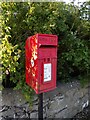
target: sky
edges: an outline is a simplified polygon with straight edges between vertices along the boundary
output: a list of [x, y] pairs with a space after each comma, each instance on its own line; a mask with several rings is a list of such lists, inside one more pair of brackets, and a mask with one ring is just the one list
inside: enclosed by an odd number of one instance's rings
[[61, 0], [67, 3], [69, 3], [74, 1], [74, 4], [77, 5], [78, 5], [78, 2], [82, 2], [81, 3], [88, 1], [89, 0]]

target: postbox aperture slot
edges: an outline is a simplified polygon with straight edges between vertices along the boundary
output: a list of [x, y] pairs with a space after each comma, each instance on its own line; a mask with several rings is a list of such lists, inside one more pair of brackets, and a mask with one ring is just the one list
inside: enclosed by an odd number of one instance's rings
[[57, 45], [40, 45], [39, 48], [50, 48], [57, 47]]

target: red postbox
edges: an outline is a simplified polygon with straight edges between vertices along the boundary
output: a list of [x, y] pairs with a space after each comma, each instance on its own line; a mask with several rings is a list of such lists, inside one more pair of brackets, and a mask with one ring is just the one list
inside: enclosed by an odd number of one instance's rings
[[34, 89], [37, 94], [38, 94], [52, 90], [56, 88], [56, 79], [57, 63], [57, 49], [58, 39], [56, 35], [44, 34], [36, 34], [36, 35], [29, 37], [28, 38], [26, 41], [25, 49], [26, 61], [26, 83]]

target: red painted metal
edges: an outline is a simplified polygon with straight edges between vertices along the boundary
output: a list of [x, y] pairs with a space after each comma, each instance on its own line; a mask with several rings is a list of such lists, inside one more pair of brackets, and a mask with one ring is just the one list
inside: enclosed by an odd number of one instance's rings
[[36, 93], [38, 94], [52, 90], [56, 88], [56, 79], [57, 63], [57, 49], [58, 39], [56, 35], [46, 34], [36, 34], [36, 35], [29, 37], [28, 38], [26, 41], [25, 49], [26, 61], [26, 83], [33, 88]]

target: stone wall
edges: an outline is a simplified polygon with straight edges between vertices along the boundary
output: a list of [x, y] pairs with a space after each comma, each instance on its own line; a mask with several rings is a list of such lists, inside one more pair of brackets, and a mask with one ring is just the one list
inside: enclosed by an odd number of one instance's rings
[[[57, 87], [55, 90], [47, 93], [44, 93], [43, 109], [44, 117], [45, 118], [71, 118], [76, 114], [81, 111], [86, 107], [89, 105], [89, 88], [90, 90], [89, 86], [87, 86], [83, 88], [81, 87], [79, 82], [75, 81], [75, 82], [64, 84], [60, 84], [62, 83], [58, 82]], [[38, 106], [37, 107], [38, 103], [37, 101], [38, 101], [37, 97], [36, 96], [35, 99], [33, 106], [33, 111], [31, 113], [31, 118], [37, 118], [38, 116], [38, 108], [37, 110]]]
[[[62, 84], [59, 82], [57, 82], [57, 88], [54, 90], [43, 94], [43, 114], [44, 118], [71, 118], [76, 114], [81, 111], [86, 107], [88, 106], [90, 100], [89, 99], [90, 86], [89, 85], [83, 88], [81, 87], [79, 82], [75, 81], [76, 82], [73, 82]], [[12, 89], [7, 89], [2, 91], [2, 106], [0, 103], [0, 116], [2, 116], [2, 118], [38, 118], [38, 98], [36, 94], [34, 95], [33, 106], [30, 108], [28, 103], [25, 100], [25, 99], [21, 93], [21, 91], [11, 90]]]

